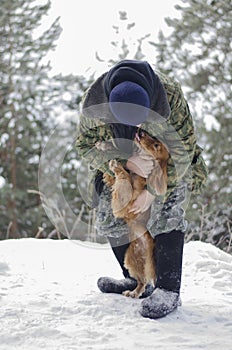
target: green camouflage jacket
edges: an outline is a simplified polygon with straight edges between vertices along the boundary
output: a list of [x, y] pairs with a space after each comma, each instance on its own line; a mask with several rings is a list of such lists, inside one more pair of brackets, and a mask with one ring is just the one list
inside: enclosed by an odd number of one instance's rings
[[[166, 120], [161, 118], [158, 122], [154, 113], [153, 121], [151, 116], [148, 122], [141, 125], [141, 128], [153, 136], [158, 138], [168, 146], [170, 157], [168, 161], [168, 186], [164, 201], [166, 201], [177, 184], [183, 179], [187, 182], [189, 190], [195, 194], [199, 194], [205, 186], [207, 177], [207, 168], [201, 153], [202, 153], [201, 147], [197, 145], [194, 130], [193, 120], [179, 83], [163, 74], [159, 72], [156, 72], [160, 79], [166, 92], [171, 112], [169, 116]], [[88, 89], [83, 98], [83, 109], [79, 123], [76, 144], [79, 156], [86, 160], [89, 165], [89, 186], [90, 196], [93, 189], [93, 180], [98, 171], [110, 173], [108, 163], [110, 159], [117, 159], [125, 162], [126, 157], [119, 153], [115, 145], [114, 150], [100, 151], [95, 148], [96, 141], [106, 141], [114, 143], [111, 129], [107, 123], [107, 112], [109, 114], [108, 101], [103, 88], [103, 83], [106, 72], [94, 82]], [[90, 101], [96, 101], [96, 108], [87, 108]], [[154, 194], [154, 190], [148, 186], [148, 190]]]

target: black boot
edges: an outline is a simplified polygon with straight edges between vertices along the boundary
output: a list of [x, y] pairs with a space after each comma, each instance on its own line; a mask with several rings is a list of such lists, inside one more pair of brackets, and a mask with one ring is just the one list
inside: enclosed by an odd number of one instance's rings
[[[97, 284], [99, 289], [104, 293], [111, 293], [122, 294], [124, 291], [129, 290], [131, 291], [135, 289], [137, 285], [137, 281], [129, 276], [129, 272], [124, 266], [124, 259], [126, 251], [129, 246], [128, 237], [123, 235], [121, 238], [108, 237], [109, 242], [116, 258], [120, 264], [123, 274], [125, 278], [121, 280], [117, 280], [109, 277], [102, 277], [98, 279]], [[151, 285], [146, 285], [146, 289], [141, 298], [147, 297], [153, 293], [154, 287]]]
[[156, 248], [155, 248], [157, 280], [155, 290], [151, 296], [142, 302], [142, 308], [140, 312], [142, 316], [155, 319], [165, 316], [181, 305], [179, 296], [180, 292], [182, 269], [182, 263], [184, 239], [184, 234], [179, 231], [171, 231], [173, 232], [161, 234], [156, 237]]

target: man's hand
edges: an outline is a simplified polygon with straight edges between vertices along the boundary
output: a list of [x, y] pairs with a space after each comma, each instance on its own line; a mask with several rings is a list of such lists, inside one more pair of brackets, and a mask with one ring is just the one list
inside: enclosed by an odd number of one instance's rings
[[145, 190], [144, 189], [134, 202], [129, 211], [129, 212], [133, 212], [135, 214], [142, 213], [149, 209], [151, 205], [151, 204], [155, 198], [149, 191]]
[[126, 166], [128, 169], [136, 174], [145, 178], [149, 178], [148, 177], [152, 170], [154, 165], [153, 162], [152, 157], [148, 155], [134, 155], [128, 159], [126, 165]]

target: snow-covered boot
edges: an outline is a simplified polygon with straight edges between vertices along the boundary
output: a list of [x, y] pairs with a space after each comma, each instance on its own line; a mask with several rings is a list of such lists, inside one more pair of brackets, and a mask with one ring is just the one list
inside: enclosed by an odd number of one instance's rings
[[161, 288], [156, 288], [152, 295], [149, 298], [145, 299], [142, 303], [142, 308], [140, 312], [143, 317], [145, 317], [153, 319], [157, 319], [165, 316], [174, 310], [179, 306], [181, 305], [181, 301], [178, 293], [160, 289]]
[[142, 316], [154, 319], [160, 318], [165, 316], [181, 305], [180, 297], [179, 296], [180, 292], [182, 269], [182, 263], [184, 239], [184, 234], [179, 231], [171, 231], [173, 232], [161, 234], [156, 237], [156, 255], [155, 253], [157, 278], [155, 289], [152, 295], [142, 302], [140, 312]]
[[[134, 279], [129, 277], [119, 280], [109, 277], [100, 277], [97, 282], [98, 288], [104, 293], [111, 293], [122, 294], [124, 291], [129, 290], [131, 291], [135, 289], [137, 285], [137, 281]], [[149, 296], [153, 293], [154, 289], [154, 287], [150, 284], [148, 285], [147, 285], [145, 290], [143, 294], [142, 294], [140, 298], [145, 298]]]
[[100, 277], [97, 282], [98, 287], [102, 293], [112, 293], [121, 294], [125, 291], [127, 290], [131, 290], [135, 289], [137, 284], [136, 280], [133, 279], [128, 277], [123, 279], [119, 280], [109, 277]]

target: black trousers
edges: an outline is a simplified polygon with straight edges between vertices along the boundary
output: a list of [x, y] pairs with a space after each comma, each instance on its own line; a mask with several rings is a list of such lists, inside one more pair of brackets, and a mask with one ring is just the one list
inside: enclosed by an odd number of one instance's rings
[[123, 235], [122, 237], [118, 238], [111, 237], [107, 237], [110, 244], [113, 252], [122, 270], [123, 274], [125, 278], [130, 277], [129, 272], [124, 266], [124, 259], [126, 251], [129, 246], [130, 243], [127, 235]]
[[[155, 247], [154, 262], [156, 269], [157, 280], [156, 281], [156, 288], [159, 288], [174, 292], [179, 293], [181, 284], [182, 268], [183, 253], [184, 239], [184, 233], [177, 230], [173, 230], [172, 232], [160, 234], [155, 237]], [[130, 243], [127, 236], [125, 235], [119, 238], [108, 237], [109, 242], [116, 258], [121, 267], [123, 274], [125, 278], [130, 277], [129, 272], [124, 266], [124, 259], [126, 251]]]

